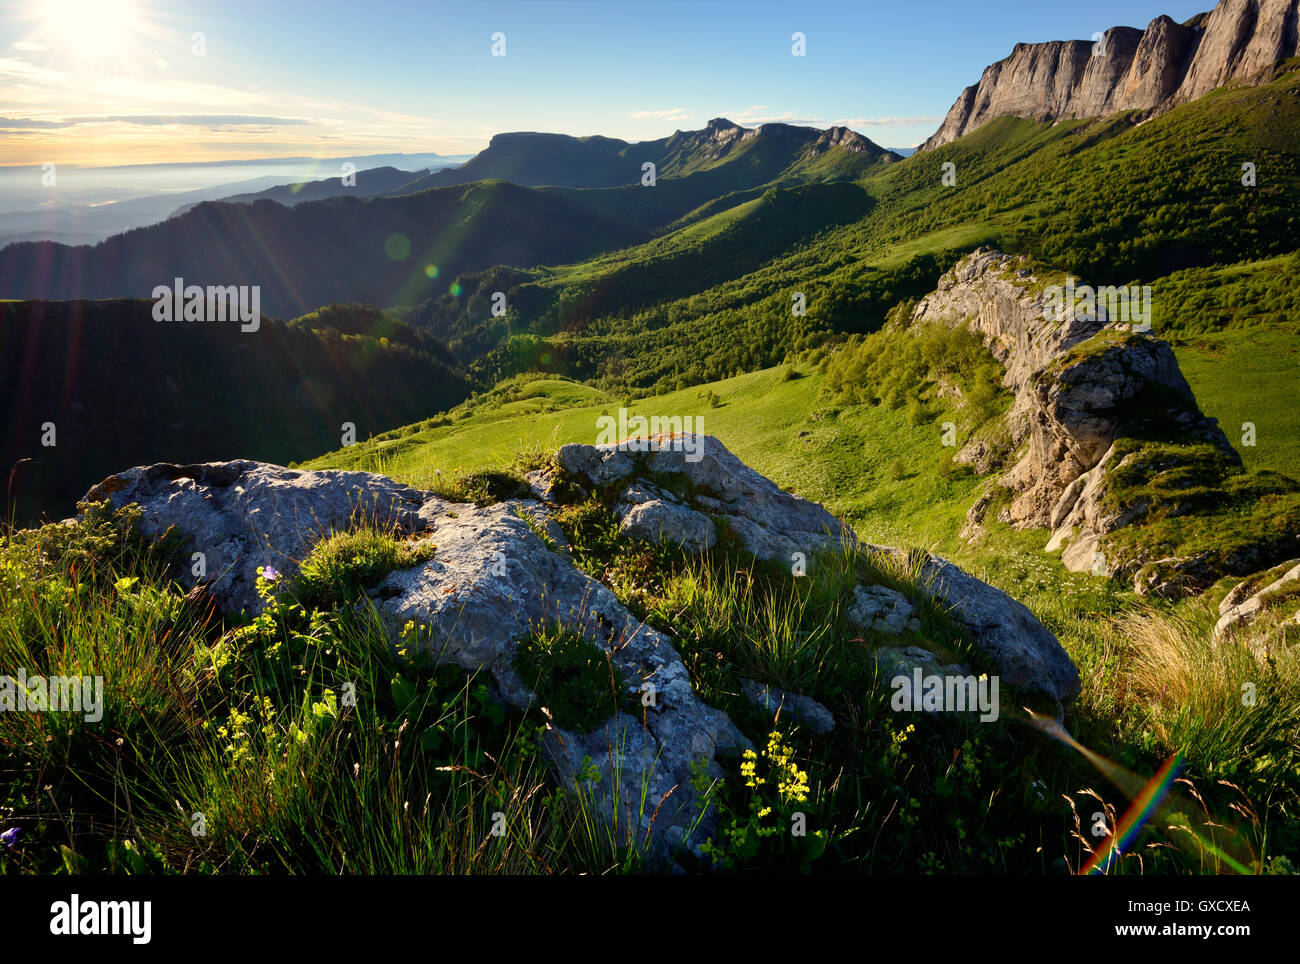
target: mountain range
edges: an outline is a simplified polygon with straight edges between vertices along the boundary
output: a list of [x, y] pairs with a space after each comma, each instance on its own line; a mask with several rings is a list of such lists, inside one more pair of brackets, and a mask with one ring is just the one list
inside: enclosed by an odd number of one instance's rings
[[[988, 108], [956, 123], [965, 133], [905, 159], [846, 129], [767, 124], [749, 129], [718, 117], [702, 128], [647, 142], [524, 132], [501, 134], [462, 167], [409, 176], [393, 167], [360, 172], [355, 190], [333, 177], [198, 205], [170, 219], [85, 246], [22, 242], [0, 249], [0, 297], [28, 300], [5, 307], [0, 345], [27, 365], [40, 349], [23, 331], [38, 325], [49, 332], [53, 309], [39, 300], [146, 299], [159, 284], [257, 284], [267, 318], [310, 318], [337, 355], [312, 375], [324, 385], [306, 419], [324, 426], [293, 445], [254, 453], [270, 459], [306, 456], [308, 444], [329, 444], [354, 408], [373, 410], [370, 432], [434, 413], [516, 374], [540, 370], [590, 382], [609, 392], [665, 392], [777, 364], [789, 355], [879, 330], [904, 303], [930, 293], [946, 270], [977, 245], [988, 244], [1100, 283], [1140, 280], [1182, 295], [1156, 298], [1156, 323], [1177, 334], [1231, 324], [1283, 323], [1288, 296], [1273, 283], [1275, 259], [1292, 254], [1300, 212], [1300, 77], [1295, 62], [1261, 65], [1278, 17], [1272, 0], [1243, 20], [1241, 0], [1224, 0], [1214, 12], [1192, 21], [1186, 76], [1207, 76], [1210, 52], [1221, 51], [1229, 74], [1257, 79], [1148, 114], [1110, 110], [1104, 98], [1091, 107], [1105, 117], [1070, 117]], [[144, 379], [147, 372], [105, 369], [107, 355], [82, 352], [61, 368], [62, 380], [5, 379], [6, 409], [33, 417], [79, 400], [88, 414], [84, 434], [113, 433], [110, 410], [89, 404], [89, 386], [109, 378]], [[403, 324], [430, 339], [412, 370], [438, 384], [440, 407], [385, 409], [356, 388]], [[261, 347], [277, 357], [276, 377], [294, 379], [290, 354], [318, 350], [279, 336], [258, 341], [230, 328], [210, 331], [204, 351], [237, 359]], [[1169, 278], [1234, 262], [1245, 281], [1229, 312], [1184, 311], [1204, 290]], [[1260, 157], [1267, 148], [1267, 177], [1248, 191], [1222, 161]], [[32, 455], [32, 433], [13, 420], [2, 453], [7, 464]], [[182, 390], [172, 423], [194, 425], [207, 401]], [[78, 318], [134, 318], [147, 318], [147, 301], [129, 309], [78, 308]], [[1088, 48], [1068, 45], [1019, 46], [1009, 61]], [[115, 459], [145, 461], [164, 438], [140, 424], [141, 453]], [[1155, 54], [1154, 37], [1180, 34], [1160, 19], [1133, 46]], [[229, 366], [231, 391], [256, 394], [251, 374]], [[1041, 79], [1031, 100], [1054, 104], [1055, 88]], [[351, 302], [375, 306], [362, 315], [320, 307]], [[1126, 49], [1123, 30], [1111, 33], [1113, 59]], [[948, 161], [961, 173], [955, 186], [939, 177]], [[1150, 57], [1134, 53], [1126, 73]]]
[[922, 145], [921, 151], [932, 150], [956, 139], [998, 116], [1016, 116], [1042, 121], [1099, 117], [1120, 111], [1160, 112], [1196, 99], [1231, 82], [1254, 83], [1271, 78], [1275, 64], [1300, 53], [1297, 19], [1300, 0], [1223, 0], [1214, 9], [1180, 24], [1165, 15], [1154, 19], [1144, 31], [1128, 27], [1111, 27], [1096, 41], [1061, 41], [1017, 45], [1011, 55], [986, 68], [978, 84], [966, 88], [950, 109], [937, 132]]
[[[306, 184], [319, 185], [306, 194], [315, 198], [350, 192], [362, 195], [397, 186], [431, 170], [463, 163], [465, 156], [383, 154], [345, 159], [316, 159], [300, 158], [223, 162], [200, 165], [202, 174], [188, 174], [191, 178], [212, 179], [214, 172], [232, 177], [247, 171], [274, 169], [269, 173], [179, 190], [167, 190], [169, 182], [183, 180], [190, 165], [140, 165], [121, 168], [59, 169], [58, 188], [31, 188], [41, 183], [42, 171], [38, 168], [17, 168], [0, 171], [0, 186], [11, 210], [0, 212], [0, 246], [17, 241], [56, 241], [68, 244], [93, 244], [125, 231], [153, 224], [208, 200], [248, 200], [263, 196], [289, 204], [306, 198], [302, 190]], [[344, 188], [338, 176], [306, 183], [285, 172], [336, 171], [348, 162], [357, 170], [356, 187]]]
[[[373, 198], [338, 196], [289, 208], [262, 195], [248, 203], [201, 203], [167, 222], [121, 234], [93, 247], [21, 242], [0, 250], [0, 296], [22, 298], [147, 297], [156, 285], [179, 276], [203, 284], [261, 284], [263, 309], [273, 314], [300, 313], [338, 299], [386, 305], [414, 304], [447, 288], [447, 277], [500, 264], [520, 266], [578, 261], [598, 253], [649, 239], [670, 224], [676, 227], [751, 199], [759, 188], [849, 179], [900, 159], [846, 128], [820, 130], [775, 124], [748, 129], [719, 118], [703, 129], [636, 146], [613, 139], [530, 134], [500, 135], [462, 168], [431, 173]], [[298, 193], [314, 196], [339, 190], [338, 178], [303, 186]], [[640, 185], [646, 161], [658, 166], [653, 191]], [[266, 258], [266, 250], [275, 251], [274, 271]]]

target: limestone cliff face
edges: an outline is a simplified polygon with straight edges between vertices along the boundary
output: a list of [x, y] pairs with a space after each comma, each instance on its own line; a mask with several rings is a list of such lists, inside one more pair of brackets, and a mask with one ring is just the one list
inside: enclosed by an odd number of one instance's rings
[[[1168, 344], [1126, 324], [1106, 320], [1106, 312], [1067, 311], [1058, 317], [1049, 305], [1043, 284], [1021, 260], [985, 247], [968, 256], [942, 277], [935, 292], [918, 302], [913, 314], [913, 323], [936, 322], [964, 325], [981, 334], [989, 350], [1005, 369], [1004, 385], [1013, 393], [1014, 403], [1006, 418], [1012, 447], [1022, 455], [999, 479], [1014, 495], [1002, 519], [1020, 528], [1051, 528], [1050, 550], [1063, 549], [1062, 560], [1072, 571], [1091, 569], [1103, 537], [1139, 517], [1145, 509], [1116, 510], [1104, 499], [1108, 473], [1114, 469], [1115, 447], [1135, 409], [1150, 408], [1153, 389], [1159, 394], [1161, 411], [1151, 413], [1185, 440], [1210, 442], [1234, 460], [1238, 458], [1214, 420], [1203, 416]], [[979, 462], [977, 439], [957, 456], [962, 461]]]
[[1180, 25], [1164, 15], [1153, 20], [1145, 30], [1119, 26], [1106, 31], [1100, 44], [1081, 40], [1017, 45], [1010, 56], [986, 68], [978, 84], [967, 88], [955, 102], [937, 132], [921, 147], [922, 151], [943, 146], [999, 116], [1017, 116], [1041, 121], [1102, 116], [1124, 110], [1159, 112], [1197, 98], [1231, 81], [1254, 83], [1266, 78], [1278, 61], [1300, 54], [1297, 24], [1300, 0], [1221, 0], [1213, 10]]

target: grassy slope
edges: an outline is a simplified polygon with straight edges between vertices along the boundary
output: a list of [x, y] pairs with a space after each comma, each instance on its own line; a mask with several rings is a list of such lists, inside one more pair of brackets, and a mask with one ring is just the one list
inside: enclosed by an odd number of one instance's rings
[[[1082, 672], [1085, 686], [1068, 724], [1082, 742], [1142, 773], [1177, 747], [1199, 759], [1189, 772], [1198, 786], [1207, 774], [1230, 772], [1239, 756], [1269, 746], [1259, 774], [1276, 774], [1295, 735], [1254, 739], [1232, 723], [1237, 671], [1259, 674], [1247, 665], [1229, 671], [1207, 645], [1214, 609], [1203, 600], [1151, 604], [1108, 580], [1064, 570], [1057, 559], [1043, 552], [1045, 531], [1018, 532], [988, 519], [984, 539], [972, 546], [957, 536], [981, 481], [960, 473], [944, 478], [935, 468], [940, 455], [937, 420], [911, 425], [904, 410], [863, 404], [837, 409], [821, 392], [826, 378], [815, 370], [790, 380], [779, 367], [632, 402], [632, 412], [644, 415], [692, 415], [703, 418], [702, 430], [717, 436], [742, 459], [777, 482], [849, 519], [860, 536], [875, 543], [927, 546], [1023, 601], [1061, 641]], [[591, 388], [552, 379], [524, 379], [504, 405], [490, 398], [463, 407], [464, 414], [449, 426], [396, 433], [315, 459], [309, 467], [360, 468], [384, 472], [414, 484], [445, 488], [449, 477], [509, 463], [522, 450], [595, 439], [599, 415], [616, 413], [620, 402]], [[1225, 412], [1234, 395], [1269, 390], [1248, 374], [1217, 381], [1189, 366], [1189, 379], [1209, 412]], [[1257, 454], [1275, 465], [1295, 461], [1297, 454], [1295, 435], [1262, 438]]]
[[[648, 416], [692, 415], [702, 419], [702, 430], [718, 437], [745, 462], [793, 491], [822, 503], [853, 522], [864, 537], [877, 541], [930, 545], [961, 555], [965, 548], [954, 538], [979, 483], [970, 478], [942, 479], [933, 469], [941, 453], [935, 424], [912, 425], [903, 410], [868, 406], [838, 407], [822, 396], [823, 375], [803, 365], [804, 377], [783, 381], [783, 369], [774, 368], [633, 401], [631, 412]], [[601, 414], [617, 415], [620, 400], [590, 386], [542, 376], [524, 376], [518, 399], [501, 403], [484, 401], [448, 425], [431, 428], [410, 427], [312, 460], [307, 467], [374, 468], [415, 484], [430, 484], [435, 472], [466, 473], [508, 464], [517, 451], [595, 440]], [[1240, 448], [1247, 465], [1300, 476], [1300, 415], [1295, 407], [1297, 344], [1289, 329], [1266, 327], [1197, 337], [1177, 350], [1178, 358], [1204, 412], [1219, 419], [1235, 444], [1242, 421], [1256, 422], [1257, 446]], [[894, 460], [902, 459], [904, 476], [891, 471]], [[718, 407], [709, 406], [708, 392], [722, 399]]]
[[[856, 182], [876, 203], [862, 216], [812, 234], [795, 218], [783, 227], [789, 243], [766, 237], [760, 265], [735, 258], [721, 282], [705, 273], [703, 282], [664, 284], [664, 267], [695, 252], [707, 253], [699, 232], [725, 229], [727, 219], [697, 224], [583, 264], [549, 269], [521, 281], [510, 294], [512, 330], [552, 336], [553, 370], [616, 385], [665, 391], [681, 377], [697, 384], [780, 361], [775, 347], [834, 332], [871, 330], [894, 300], [911, 295], [894, 282], [876, 287], [881, 275], [922, 254], [942, 258], [986, 241], [1023, 252], [1094, 283], [1152, 282], [1161, 306], [1160, 280], [1170, 279], [1162, 335], [1239, 321], [1236, 311], [1213, 300], [1188, 301], [1189, 293], [1211, 291], [1228, 278], [1184, 275], [1189, 266], [1276, 259], [1291, 251], [1300, 210], [1300, 158], [1293, 132], [1300, 129], [1300, 72], [1293, 69], [1268, 86], [1226, 90], [1141, 124], [1128, 115], [1048, 126], [1004, 117], [935, 152], [872, 168]], [[453, 342], [482, 321], [449, 300], [427, 318], [441, 336]], [[1287, 318], [1295, 299], [1270, 282], [1265, 314], [1272, 322]], [[490, 378], [537, 365], [535, 355], [515, 353], [513, 363], [497, 357], [482, 369]], [[1267, 175], [1252, 189], [1240, 184], [1240, 164], [1253, 159]], [[794, 290], [808, 296], [808, 316], [792, 324], [788, 308]], [[940, 183], [941, 164], [955, 164], [956, 187]], [[1222, 293], [1232, 302], [1257, 294], [1235, 286]], [[466, 277], [462, 287], [477, 290], [476, 278]], [[1290, 261], [1264, 273], [1289, 270]], [[727, 339], [747, 350], [728, 349]]]
[[[1295, 403], [1300, 390], [1300, 345], [1292, 325], [1228, 331], [1198, 336], [1174, 349], [1182, 371], [1192, 386], [1204, 412], [1216, 418], [1249, 469], [1269, 469], [1300, 479], [1300, 407]], [[1243, 445], [1242, 425], [1252, 421], [1257, 429], [1254, 447]]]
[[[868, 406], [837, 407], [822, 397], [823, 376], [816, 371], [785, 381], [782, 369], [768, 369], [701, 386], [634, 401], [630, 412], [647, 416], [693, 415], [704, 433], [716, 436], [747, 464], [794, 492], [827, 505], [834, 512], [850, 520], [866, 539], [876, 542], [935, 546], [949, 554], [963, 551], [955, 536], [978, 484], [974, 478], [955, 476], [945, 482], [933, 469], [942, 452], [937, 424], [912, 425], [903, 410]], [[309, 468], [360, 468], [383, 472], [416, 485], [435, 485], [435, 470], [451, 476], [508, 464], [517, 452], [575, 442], [595, 442], [600, 415], [617, 415], [620, 401], [590, 388], [546, 378], [532, 382], [522, 392], [527, 398], [500, 405], [482, 405], [449, 425], [401, 434], [393, 432], [305, 463]], [[704, 395], [713, 391], [722, 403], [712, 408]], [[898, 458], [904, 464], [901, 479], [890, 469]]]

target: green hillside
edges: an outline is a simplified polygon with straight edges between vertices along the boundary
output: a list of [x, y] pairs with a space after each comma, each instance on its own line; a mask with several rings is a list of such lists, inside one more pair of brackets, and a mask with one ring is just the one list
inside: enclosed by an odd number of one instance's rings
[[[519, 453], [554, 448], [569, 442], [595, 442], [600, 415], [616, 415], [621, 404], [642, 415], [691, 415], [700, 419], [700, 430], [718, 438], [754, 469], [851, 521], [862, 537], [875, 542], [930, 546], [968, 561], [987, 562], [987, 548], [974, 552], [957, 534], [982, 482], [964, 470], [941, 467], [949, 452], [938, 445], [939, 425], [949, 417], [963, 417], [957, 409], [931, 406], [919, 422], [906, 408], [837, 403], [827, 390], [827, 376], [812, 364], [771, 368], [631, 401], [582, 383], [538, 375], [520, 375], [442, 415], [304, 462], [307, 468], [348, 468], [380, 472], [416, 486], [436, 489], [461, 475], [510, 466]], [[1219, 420], [1236, 445], [1235, 429], [1253, 413], [1258, 437], [1255, 447], [1237, 446], [1248, 468], [1271, 469], [1300, 479], [1300, 414], [1284, 400], [1300, 382], [1294, 373], [1300, 347], [1289, 330], [1262, 328], [1249, 333], [1234, 333], [1178, 347], [1175, 352], [1203, 411]], [[1008, 532], [1005, 550], [1033, 547], [1035, 539]]]
[[[1140, 124], [1130, 115], [1046, 125], [1012, 118], [997, 119], [942, 149], [874, 167], [855, 181], [872, 201], [856, 201], [853, 218], [822, 220], [822, 230], [810, 233], [812, 219], [788, 218], [765, 230], [753, 263], [737, 257], [725, 278], [700, 269], [716, 233], [743, 222], [754, 199], [743, 193], [725, 214], [706, 204], [702, 216], [655, 239], [575, 265], [546, 268], [504, 280], [494, 271], [456, 279], [461, 292], [504, 290], [511, 306], [508, 318], [491, 320], [478, 302], [443, 295], [414, 309], [409, 318], [446, 338], [486, 381], [538, 367], [598, 382], [613, 390], [673, 388], [777, 363], [788, 347], [802, 348], [844, 332], [873, 330], [897, 301], [925, 293], [956, 258], [980, 243], [991, 243], [1098, 284], [1151, 283], [1161, 333], [1215, 329], [1248, 311], [1277, 322], [1293, 311], [1294, 297], [1279, 279], [1288, 274], [1295, 245], [1300, 205], [1300, 73], [1294, 63], [1269, 85], [1227, 89]], [[1255, 282], [1239, 279], [1226, 298], [1208, 294], [1222, 281], [1210, 266], [1259, 262]], [[792, 319], [790, 307], [794, 292], [806, 295], [807, 316]], [[1242, 186], [1242, 163], [1257, 164], [1258, 186]], [[942, 184], [943, 164], [954, 164], [956, 186]], [[819, 197], [829, 202], [848, 186], [835, 184]], [[692, 265], [692, 273], [669, 273], [675, 263]], [[509, 343], [522, 332], [534, 341]]]
[[332, 306], [286, 324], [265, 317], [256, 331], [242, 331], [236, 322], [155, 322], [151, 301], [97, 302], [7, 302], [0, 305], [0, 410], [5, 413], [5, 431], [0, 437], [0, 469], [5, 475], [5, 521], [29, 524], [43, 517], [67, 518], [84, 492], [107, 476], [128, 466], [165, 461], [184, 463], [210, 460], [217, 453], [284, 463], [339, 444], [347, 421], [360, 439], [460, 402], [471, 387], [445, 346], [425, 332], [409, 328], [363, 306]]

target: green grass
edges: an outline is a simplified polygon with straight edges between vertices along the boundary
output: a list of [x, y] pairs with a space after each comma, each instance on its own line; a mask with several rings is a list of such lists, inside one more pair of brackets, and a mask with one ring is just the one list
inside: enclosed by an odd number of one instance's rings
[[[703, 433], [716, 436], [747, 464], [804, 497], [825, 502], [831, 510], [850, 519], [865, 535], [878, 541], [950, 544], [977, 486], [977, 480], [960, 474], [944, 481], [931, 470], [948, 450], [941, 445], [941, 417], [924, 424], [912, 424], [904, 410], [871, 405], [839, 406], [823, 398], [824, 375], [805, 364], [802, 377], [785, 381], [782, 368], [753, 372], [712, 384], [634, 401], [630, 412], [647, 416], [693, 415]], [[518, 452], [552, 448], [571, 441], [593, 443], [598, 433], [597, 419], [603, 415], [617, 416], [620, 400], [610, 398], [605, 403], [547, 412], [516, 414], [493, 406], [471, 409], [448, 425], [419, 431], [395, 441], [381, 439], [349, 447], [303, 464], [308, 468], [343, 468], [379, 471], [417, 486], [433, 487], [446, 480], [511, 463]], [[891, 465], [901, 457], [906, 468], [901, 479], [891, 477]], [[540, 381], [539, 394], [549, 397], [555, 381]], [[712, 390], [722, 402], [715, 409], [702, 395]]]
[[[0, 665], [9, 673], [102, 677], [103, 719], [88, 721], [79, 713], [4, 712], [0, 723], [0, 825], [19, 830], [15, 846], [0, 848], [0, 873], [596, 873], [638, 869], [642, 830], [637, 810], [630, 828], [612, 828], [597, 820], [590, 786], [549, 783], [537, 754], [537, 737], [546, 722], [540, 715], [507, 717], [481, 676], [431, 662], [425, 630], [409, 623], [397, 650], [369, 606], [308, 606], [264, 580], [267, 608], [249, 622], [226, 623], [209, 606], [186, 599], [169, 577], [168, 553], [147, 548], [133, 533], [134, 516], [98, 508], [82, 523], [21, 532], [0, 541]], [[343, 553], [336, 538], [317, 556], [336, 559]]]
[[413, 567], [433, 557], [436, 548], [430, 541], [410, 542], [366, 525], [352, 530], [330, 534], [316, 544], [291, 581], [291, 591], [301, 604], [310, 608], [329, 608], [356, 601], [396, 569]]
[[531, 688], [558, 726], [584, 733], [592, 731], [623, 707], [627, 700], [626, 683], [602, 647], [572, 630], [557, 626], [540, 629], [519, 641], [512, 664], [522, 680]]
[[[0, 661], [38, 672], [103, 675], [107, 710], [98, 724], [71, 714], [0, 714], [0, 824], [20, 830], [17, 845], [0, 850], [0, 871], [90, 873], [623, 873], [649, 870], [642, 817], [652, 819], [652, 800], [620, 800], [614, 826], [602, 820], [586, 777], [561, 785], [540, 764], [536, 741], [545, 713], [505, 713], [478, 675], [432, 662], [424, 628], [409, 623], [396, 650], [370, 608], [346, 604], [306, 607], [284, 586], [262, 581], [267, 609], [247, 622], [226, 623], [168, 581], [169, 547], [151, 549], [134, 535], [133, 516], [94, 510], [83, 523], [18, 533], [0, 545]], [[720, 551], [702, 559], [609, 537], [607, 508], [589, 500], [557, 516], [582, 567], [601, 576], [636, 612], [674, 639], [699, 693], [729, 712], [760, 750], [727, 760], [725, 779], [696, 781], [719, 820], [703, 865], [681, 854], [685, 866], [748, 872], [1061, 873], [1083, 865], [1095, 841], [1070, 830], [1068, 810], [1117, 812], [1126, 805], [1074, 751], [1032, 735], [1007, 699], [1000, 723], [895, 716], [874, 667], [873, 648], [886, 640], [855, 636], [841, 622], [846, 593], [858, 579], [893, 586], [920, 604], [917, 637], [939, 652], [981, 664], [941, 610], [925, 606], [910, 564], [868, 552], [818, 558], [803, 578]], [[1265, 665], [1245, 649], [1217, 654], [1208, 642], [1209, 607], [1172, 614], [1139, 607], [1117, 619], [1101, 619], [1088, 595], [1062, 595], [1059, 582], [1033, 600], [1085, 671], [1084, 694], [1066, 722], [1083, 742], [1137, 773], [1151, 773], [1174, 748], [1187, 755], [1190, 792], [1174, 796], [1192, 835], [1156, 819], [1113, 873], [1219, 872], [1226, 868], [1197, 842], [1209, 840], [1251, 870], [1286, 870], [1300, 858], [1295, 819], [1300, 668], [1294, 647]], [[516, 664], [535, 677], [547, 711], [580, 728], [597, 724], [623, 689], [598, 647], [572, 634], [543, 629], [522, 642]], [[828, 737], [814, 737], [739, 698], [739, 676], [797, 688], [830, 707], [838, 726]], [[1259, 699], [1249, 707], [1234, 701], [1241, 681], [1256, 685]], [[336, 536], [314, 556], [350, 559]], [[783, 832], [799, 813], [809, 826], [805, 838]]]
[[[1293, 326], [1259, 326], [1191, 336], [1175, 344], [1175, 353], [1204, 413], [1218, 419], [1221, 427], [1249, 469], [1271, 470], [1300, 480], [1300, 369], [1300, 345]], [[1246, 422], [1255, 426], [1254, 446], [1244, 444]]]

